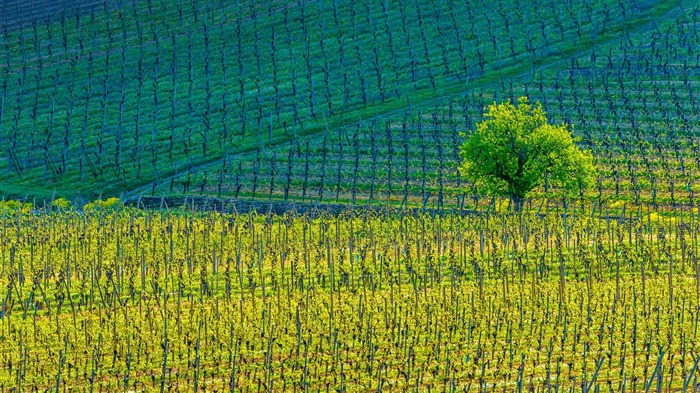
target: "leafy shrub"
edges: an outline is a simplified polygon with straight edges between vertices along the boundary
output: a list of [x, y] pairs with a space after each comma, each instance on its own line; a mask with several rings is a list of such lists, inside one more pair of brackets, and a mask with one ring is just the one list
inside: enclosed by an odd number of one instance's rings
[[32, 203], [18, 201], [16, 200], [2, 200], [0, 203], [0, 210], [4, 214], [10, 215], [21, 214], [29, 214], [33, 207]]
[[70, 210], [72, 207], [72, 205], [67, 199], [63, 198], [59, 198], [54, 200], [53, 199], [52, 206], [53, 207], [59, 210]]
[[116, 210], [123, 205], [122, 201], [118, 198], [112, 197], [105, 200], [99, 199], [95, 201], [88, 203], [84, 205], [83, 210], [87, 212], [90, 211], [103, 211]]

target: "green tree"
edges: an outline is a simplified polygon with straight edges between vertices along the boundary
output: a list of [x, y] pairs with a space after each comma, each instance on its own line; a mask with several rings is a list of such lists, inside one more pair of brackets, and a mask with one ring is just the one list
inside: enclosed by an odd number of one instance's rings
[[487, 108], [483, 120], [476, 125], [476, 129], [460, 148], [462, 163], [460, 169], [464, 176], [474, 184], [478, 190], [490, 194], [510, 197], [516, 210], [520, 212], [524, 200], [532, 189], [543, 185], [547, 178], [548, 185], [557, 189], [565, 196], [580, 192], [593, 183], [596, 173], [591, 153], [581, 150], [574, 144], [575, 140], [566, 124], [554, 125], [547, 122], [546, 115], [540, 104], [531, 105], [526, 97], [520, 97], [516, 106], [509, 101], [500, 104], [494, 103]]

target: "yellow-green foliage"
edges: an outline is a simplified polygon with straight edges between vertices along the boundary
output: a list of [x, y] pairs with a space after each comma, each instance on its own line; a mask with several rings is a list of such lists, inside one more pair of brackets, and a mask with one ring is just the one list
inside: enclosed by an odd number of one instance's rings
[[508, 198], [499, 198], [495, 200], [494, 205], [494, 211], [497, 213], [504, 214], [502, 213], [507, 213], [511, 202]]
[[611, 210], [620, 209], [624, 207], [626, 203], [624, 200], [617, 200], [608, 204], [608, 208]]
[[52, 206], [60, 210], [67, 210], [71, 209], [72, 205], [71, 204], [67, 199], [63, 198], [59, 198], [54, 200], [53, 199]]
[[[700, 351], [697, 268], [691, 254], [700, 224], [691, 213], [662, 212], [677, 220], [675, 227], [643, 212], [623, 222], [587, 210], [575, 215], [524, 213], [469, 216], [355, 214], [304, 216], [231, 215], [217, 213], [155, 212], [124, 208], [105, 214], [95, 209], [120, 203], [97, 200], [88, 212], [64, 211], [23, 215], [1, 221], [0, 238], [2, 305], [0, 309], [0, 391], [48, 391], [61, 384], [69, 391], [159, 391], [162, 379], [170, 392], [191, 392], [194, 379], [204, 391], [253, 391], [263, 381], [270, 381], [264, 391], [342, 391], [349, 392], [462, 391], [480, 384], [496, 392], [514, 392], [519, 384], [536, 386], [526, 391], [546, 391], [545, 384], [557, 386], [550, 391], [578, 391], [585, 377], [594, 391], [617, 392], [636, 383], [639, 392], [657, 363], [659, 347], [667, 353], [661, 364], [664, 386], [679, 392]], [[597, 382], [589, 381], [603, 358]], [[497, 200], [496, 211], [509, 201]]]
[[18, 213], [27, 214], [31, 212], [33, 206], [31, 203], [14, 200], [4, 200], [0, 202], [0, 210], [5, 214], [13, 215]]
[[91, 211], [95, 210], [100, 211], [111, 210], [115, 210], [124, 205], [119, 198], [112, 197], [105, 200], [98, 199], [98, 200], [85, 204], [83, 208], [84, 211]]
[[665, 217], [662, 215], [656, 212], [652, 212], [648, 214], [648, 222], [652, 224], [661, 225], [676, 225], [677, 219], [674, 217]]

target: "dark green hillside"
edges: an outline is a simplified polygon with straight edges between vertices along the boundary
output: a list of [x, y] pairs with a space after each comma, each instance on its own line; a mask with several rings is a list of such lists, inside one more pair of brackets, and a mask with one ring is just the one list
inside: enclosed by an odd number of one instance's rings
[[[615, 48], [653, 23], [666, 26], [668, 16], [682, 11], [678, 2], [634, 1], [488, 1], [380, 2], [368, 1], [308, 2], [236, 2], [189, 0], [151, 0], [119, 3], [113, 11], [96, 10], [85, 14], [59, 16], [15, 28], [6, 22], [0, 37], [0, 138], [0, 193], [35, 196], [84, 196], [158, 193], [207, 192], [246, 196], [272, 194], [282, 198], [289, 177], [287, 197], [304, 195], [304, 177], [307, 197], [352, 199], [353, 189], [362, 190], [362, 198], [401, 190], [431, 189], [457, 186], [452, 163], [454, 127], [434, 126], [433, 112], [439, 120], [468, 126], [473, 119], [462, 120], [465, 113], [478, 114], [479, 108], [512, 83], [515, 92], [539, 76], [550, 87], [549, 70], [561, 70], [573, 59], [598, 47]], [[424, 149], [426, 160], [420, 172], [382, 169], [379, 157], [399, 166], [408, 146], [411, 158]], [[300, 174], [299, 162], [309, 156], [309, 173]], [[383, 140], [389, 120], [392, 148]], [[285, 159], [296, 156], [291, 176]], [[341, 182], [327, 184], [340, 173]], [[686, 16], [694, 11], [686, 5]]]
[[[700, 123], [700, 102], [698, 98], [698, 83], [700, 79], [700, 39], [697, 8], [675, 6], [655, 18], [593, 48], [576, 52], [537, 69], [536, 75], [517, 74], [436, 100], [426, 101], [397, 114], [372, 118], [316, 136], [271, 148], [267, 147], [248, 153], [227, 155], [223, 162], [181, 174], [161, 184], [152, 192], [156, 195], [195, 193], [262, 199], [286, 199], [333, 202], [379, 202], [425, 204], [435, 206], [476, 203], [475, 191], [464, 184], [456, 170], [458, 158], [457, 146], [464, 139], [460, 133], [470, 129], [480, 118], [483, 107], [493, 101], [525, 95], [542, 102], [553, 121], [571, 123], [582, 144], [593, 150], [598, 163], [600, 177], [591, 195], [601, 200], [696, 203], [700, 187], [694, 174], [700, 167], [700, 156], [697, 136]], [[152, 189], [139, 188], [137, 194], [150, 194]]]
[[[12, 30], [30, 27], [36, 23], [40, 24], [59, 20], [68, 16], [68, 18], [112, 9], [119, 6], [117, 1], [94, 0], [4, 0], [2, 4], [2, 12], [0, 15], [0, 21], [5, 29]], [[125, 0], [118, 1], [124, 3]]]

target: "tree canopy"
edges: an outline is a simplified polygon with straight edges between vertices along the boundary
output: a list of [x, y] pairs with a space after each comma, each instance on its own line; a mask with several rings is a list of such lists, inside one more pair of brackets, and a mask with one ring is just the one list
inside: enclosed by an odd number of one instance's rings
[[520, 209], [522, 202], [534, 188], [542, 186], [546, 180], [549, 186], [566, 195], [581, 192], [593, 183], [596, 173], [591, 153], [578, 148], [567, 124], [554, 125], [547, 122], [546, 115], [540, 104], [531, 105], [526, 97], [520, 97], [515, 105], [509, 101], [501, 103], [494, 103], [486, 108], [483, 121], [479, 122], [460, 149], [462, 161], [460, 169], [465, 177], [475, 185], [479, 191], [494, 195], [509, 196], [515, 204], [516, 209]]

